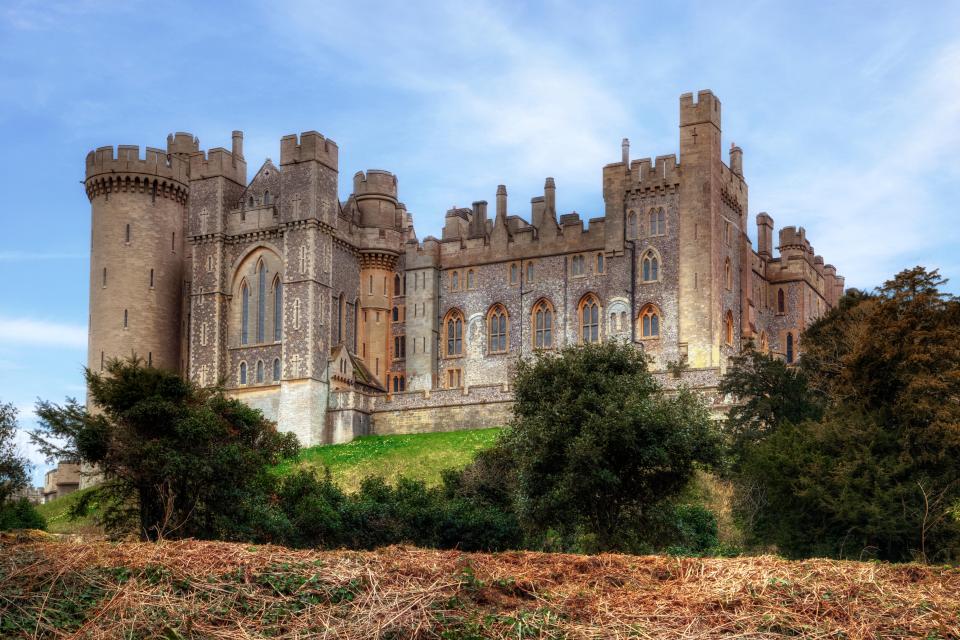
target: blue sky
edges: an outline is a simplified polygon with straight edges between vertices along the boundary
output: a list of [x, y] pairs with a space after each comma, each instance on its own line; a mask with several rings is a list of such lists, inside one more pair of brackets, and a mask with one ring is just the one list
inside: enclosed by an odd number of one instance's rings
[[368, 2], [191, 3], [4, 0], [0, 5], [0, 179], [3, 195], [0, 265], [7, 275], [0, 280], [0, 400], [21, 407], [21, 426], [31, 427], [34, 399], [82, 398], [88, 295], [89, 208], [82, 186], [85, 152], [108, 143], [164, 146], [167, 133], [184, 129], [199, 136], [202, 147], [229, 146], [231, 129], [243, 129], [250, 176], [267, 156], [278, 161], [280, 136], [314, 128], [339, 143], [342, 198], [356, 170], [381, 167], [398, 174], [401, 198], [413, 214], [419, 237], [439, 234], [447, 208], [493, 197], [498, 183], [508, 185], [512, 212], [528, 216], [529, 198], [541, 194], [544, 176], [556, 177], [558, 208], [588, 217], [602, 215], [601, 167], [619, 159], [620, 139], [630, 137], [633, 158], [677, 152], [677, 99], [682, 92], [711, 88], [723, 102], [724, 148], [734, 141], [744, 149], [744, 169], [750, 188], [750, 218], [765, 210], [781, 225], [804, 225], [816, 250], [837, 266], [851, 287], [871, 288], [902, 268], [917, 264], [940, 268], [957, 293], [960, 280], [960, 2], [612, 2]]

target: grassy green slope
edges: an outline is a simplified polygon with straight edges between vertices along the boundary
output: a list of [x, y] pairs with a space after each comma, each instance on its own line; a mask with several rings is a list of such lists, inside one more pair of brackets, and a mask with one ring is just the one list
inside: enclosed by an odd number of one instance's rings
[[45, 519], [47, 523], [47, 531], [54, 533], [96, 533], [100, 531], [89, 516], [76, 520], [69, 520], [68, 515], [69, 510], [83, 494], [88, 493], [92, 489], [85, 489], [73, 493], [45, 504], [37, 505], [37, 510]]
[[383, 476], [392, 481], [401, 476], [423, 480], [431, 485], [439, 484], [442, 469], [463, 467], [470, 462], [477, 452], [492, 446], [501, 429], [487, 429], [404, 435], [362, 437], [346, 444], [315, 447], [303, 450], [298, 459], [278, 465], [279, 473], [287, 473], [297, 468], [313, 468], [319, 471], [329, 466], [334, 480], [345, 490], [351, 491], [357, 488], [364, 477], [375, 474]]

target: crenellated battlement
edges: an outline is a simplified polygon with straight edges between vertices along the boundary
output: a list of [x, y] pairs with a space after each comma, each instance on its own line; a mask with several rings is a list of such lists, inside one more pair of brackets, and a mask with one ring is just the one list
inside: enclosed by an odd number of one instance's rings
[[685, 93], [680, 96], [680, 127], [702, 124], [712, 124], [719, 128], [721, 124], [721, 102], [710, 90], [700, 90], [695, 101], [692, 93]]
[[785, 251], [800, 251], [805, 254], [810, 253], [811, 249], [810, 244], [806, 237], [804, 227], [787, 226], [782, 228], [779, 233], [779, 249], [782, 254]]
[[398, 191], [397, 186], [397, 179], [395, 175], [388, 171], [373, 169], [366, 171], [359, 171], [354, 175], [353, 184], [353, 194], [359, 198], [365, 196], [385, 196], [396, 200]]
[[645, 158], [632, 161], [630, 168], [634, 183], [634, 187], [644, 189], [671, 186], [679, 183], [680, 179], [677, 163], [677, 158], [675, 154], [659, 155], [653, 160]]
[[308, 131], [300, 134], [299, 138], [294, 134], [284, 136], [281, 140], [281, 165], [292, 164], [310, 161], [317, 161], [331, 169], [338, 171], [338, 146], [334, 141], [326, 138], [316, 131]]
[[187, 162], [160, 149], [145, 147], [145, 154], [141, 157], [139, 145], [120, 145], [115, 148], [111, 146], [100, 147], [86, 155], [86, 180], [102, 174], [139, 174], [172, 180], [182, 183], [185, 187], [189, 182], [189, 166]]
[[225, 177], [246, 187], [246, 161], [241, 157], [236, 157], [229, 151], [223, 148], [217, 147], [204, 152], [198, 152], [190, 157], [190, 178], [196, 180], [217, 177]]
[[174, 154], [191, 155], [200, 151], [199, 143], [199, 139], [187, 132], [175, 132], [167, 135], [167, 153]]

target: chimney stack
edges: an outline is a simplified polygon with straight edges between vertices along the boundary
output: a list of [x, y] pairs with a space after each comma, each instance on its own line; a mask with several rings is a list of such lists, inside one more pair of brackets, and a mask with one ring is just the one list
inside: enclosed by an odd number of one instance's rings
[[505, 185], [498, 185], [496, 195], [496, 224], [504, 223], [505, 225], [507, 214], [507, 191]]
[[546, 214], [556, 219], [556, 207], [555, 205], [556, 189], [554, 178], [548, 177], [545, 182], [544, 190], [545, 210]]
[[628, 138], [623, 138], [621, 148], [622, 146], [622, 161], [626, 170], [629, 170], [629, 152], [630, 144]]
[[234, 158], [241, 159], [243, 158], [243, 132], [238, 130], [232, 131], [232, 154]]
[[743, 176], [742, 161], [743, 153], [741, 148], [732, 143], [731, 142], [730, 155], [730, 170], [736, 175], [742, 178]]

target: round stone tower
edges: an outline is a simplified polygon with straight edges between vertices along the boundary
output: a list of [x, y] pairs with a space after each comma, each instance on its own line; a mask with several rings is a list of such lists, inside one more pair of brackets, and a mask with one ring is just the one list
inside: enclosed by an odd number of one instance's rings
[[401, 209], [397, 199], [397, 179], [392, 173], [380, 170], [369, 170], [354, 175], [354, 194], [360, 213], [360, 294], [361, 318], [358, 338], [360, 354], [370, 370], [382, 384], [386, 385], [386, 372], [390, 369], [392, 357], [391, 346], [391, 317], [394, 293], [394, 277], [401, 248]]
[[199, 150], [199, 143], [192, 135], [180, 133], [168, 137], [168, 151], [148, 147], [143, 158], [137, 146], [102, 147], [87, 154], [85, 188], [92, 207], [88, 365], [92, 371], [99, 371], [109, 359], [135, 354], [151, 365], [177, 371], [182, 370], [180, 338], [186, 262], [184, 237], [186, 207], [189, 191], [189, 156]]

